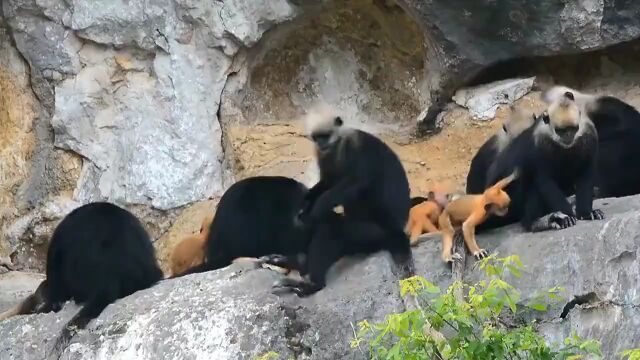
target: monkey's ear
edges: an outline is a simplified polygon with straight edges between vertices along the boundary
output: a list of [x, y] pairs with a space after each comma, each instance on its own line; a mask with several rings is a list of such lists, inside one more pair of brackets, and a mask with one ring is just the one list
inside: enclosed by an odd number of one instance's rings
[[545, 111], [542, 115], [542, 119], [545, 124], [549, 124], [550, 122], [550, 118], [548, 112]]
[[568, 99], [572, 101], [575, 101], [575, 98], [573, 93], [568, 91], [564, 93], [564, 96]]
[[435, 193], [433, 191], [429, 191], [427, 196], [428, 200], [432, 201], [435, 200]]
[[492, 208], [492, 204], [488, 203], [490, 204], [485, 204], [484, 207], [485, 212], [489, 213], [490, 212]]
[[339, 127], [343, 125], [343, 121], [340, 116], [336, 117], [335, 116], [334, 122], [334, 126]]

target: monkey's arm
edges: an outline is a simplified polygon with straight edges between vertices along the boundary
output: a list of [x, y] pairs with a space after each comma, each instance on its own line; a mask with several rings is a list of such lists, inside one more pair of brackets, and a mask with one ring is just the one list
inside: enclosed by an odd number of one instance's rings
[[338, 184], [322, 193], [311, 207], [310, 215], [311, 219], [315, 221], [321, 218], [325, 214], [333, 211], [334, 207], [343, 203], [347, 199], [353, 197], [364, 187], [367, 182], [366, 180], [350, 177], [340, 180]]
[[549, 208], [550, 212], [554, 212], [559, 211], [571, 217], [576, 217], [571, 206], [567, 200], [565, 194], [551, 177], [542, 171], [538, 171], [535, 175], [535, 185], [540, 195], [542, 195], [543, 200]]
[[603, 219], [604, 215], [601, 210], [593, 210], [594, 187], [595, 169], [595, 161], [592, 161], [582, 175], [576, 180], [576, 215], [578, 219], [585, 220], [592, 220]]

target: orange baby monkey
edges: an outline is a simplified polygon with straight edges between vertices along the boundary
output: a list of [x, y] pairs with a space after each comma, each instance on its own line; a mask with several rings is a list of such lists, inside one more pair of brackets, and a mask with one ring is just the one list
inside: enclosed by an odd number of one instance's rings
[[204, 261], [205, 246], [211, 223], [213, 219], [213, 215], [208, 215], [203, 220], [199, 233], [185, 237], [173, 250], [171, 258], [171, 267], [172, 277], [181, 274], [192, 267], [200, 264]]
[[510, 202], [510, 197], [503, 189], [518, 177], [517, 170], [512, 175], [499, 181], [494, 185], [486, 189], [483, 194], [473, 195], [464, 195], [455, 200], [451, 201], [444, 209], [439, 218], [439, 223], [442, 234], [442, 259], [446, 262], [451, 262], [454, 258], [460, 258], [459, 254], [452, 254], [452, 249], [455, 232], [455, 228], [462, 228], [463, 235], [465, 243], [470, 252], [478, 259], [485, 257], [487, 252], [483, 249], [479, 248], [475, 240], [475, 227], [484, 222], [491, 215], [506, 216]]
[[429, 233], [438, 232], [439, 230], [437, 226], [439, 217], [443, 209], [452, 200], [452, 195], [440, 190], [440, 186], [436, 186], [433, 191], [429, 191], [427, 197], [427, 201], [417, 204], [410, 209], [408, 221], [404, 231], [410, 236], [410, 242], [411, 246], [416, 246], [418, 243], [418, 237], [424, 233]]

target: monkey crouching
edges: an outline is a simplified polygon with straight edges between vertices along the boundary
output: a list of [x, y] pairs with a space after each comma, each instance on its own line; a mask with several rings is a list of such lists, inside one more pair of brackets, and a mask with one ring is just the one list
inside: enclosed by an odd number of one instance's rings
[[486, 220], [490, 215], [505, 216], [508, 210], [510, 199], [504, 188], [517, 178], [517, 171], [511, 175], [499, 181], [494, 185], [485, 190], [483, 194], [463, 195], [455, 200], [451, 201], [444, 209], [439, 218], [439, 223], [442, 234], [442, 259], [446, 262], [451, 262], [455, 258], [460, 258], [458, 254], [452, 254], [453, 241], [456, 228], [462, 228], [463, 235], [465, 243], [469, 251], [477, 258], [482, 258], [486, 256], [485, 250], [478, 247], [475, 238], [475, 228]]

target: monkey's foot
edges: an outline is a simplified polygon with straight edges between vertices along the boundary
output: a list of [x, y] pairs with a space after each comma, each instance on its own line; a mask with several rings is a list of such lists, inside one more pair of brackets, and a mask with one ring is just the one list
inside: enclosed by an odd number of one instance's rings
[[293, 292], [300, 297], [305, 297], [310, 295], [320, 290], [322, 287], [319, 286], [311, 282], [289, 278], [284, 278], [275, 282], [272, 288], [272, 293], [277, 294], [289, 292]]
[[576, 225], [577, 221], [577, 217], [567, 215], [561, 212], [556, 212], [549, 215], [548, 223], [550, 228], [558, 230], [567, 228]]
[[479, 249], [479, 250], [474, 252], [473, 255], [477, 260], [483, 259], [483, 258], [487, 257], [488, 254], [486, 250], [484, 249]]
[[448, 263], [452, 263], [455, 261], [460, 261], [462, 260], [462, 256], [458, 253], [443, 253], [442, 257], [444, 262]]
[[593, 209], [589, 214], [583, 215], [578, 215], [577, 219], [582, 220], [603, 220], [604, 218], [604, 214], [602, 210], [598, 209]]

